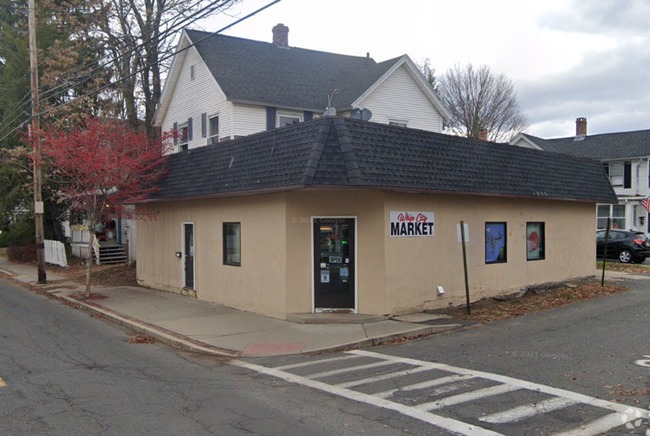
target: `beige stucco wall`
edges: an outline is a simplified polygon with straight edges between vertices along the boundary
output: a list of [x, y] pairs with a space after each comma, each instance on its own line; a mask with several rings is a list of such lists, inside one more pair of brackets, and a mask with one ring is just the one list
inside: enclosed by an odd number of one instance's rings
[[[594, 204], [563, 201], [514, 199], [491, 197], [413, 194], [360, 190], [301, 190], [280, 194], [269, 194], [197, 201], [171, 202], [154, 206], [159, 212], [158, 220], [138, 222], [138, 280], [144, 285], [176, 292], [181, 291], [182, 263], [173, 253], [181, 250], [181, 222], [194, 222], [196, 235], [196, 289], [198, 298], [282, 318], [288, 313], [312, 312], [313, 272], [312, 217], [357, 217], [357, 311], [369, 314], [397, 314], [464, 303], [465, 294], [461, 245], [457, 240], [456, 226], [461, 219], [469, 224], [470, 240], [467, 246], [471, 300], [517, 290], [524, 286], [595, 274], [594, 217]], [[430, 238], [390, 238], [389, 233], [390, 211], [435, 212], [435, 236]], [[485, 221], [507, 221], [507, 264], [485, 264]], [[242, 267], [224, 266], [222, 256], [222, 222], [242, 222]], [[546, 259], [535, 261], [526, 261], [526, 222], [545, 222]], [[443, 286], [446, 294], [437, 296], [436, 286]]]
[[[563, 280], [569, 278], [595, 274], [595, 218], [593, 204], [563, 201], [511, 199], [470, 196], [434, 196], [430, 195], [387, 193], [384, 220], [388, 224], [390, 211], [422, 211], [435, 213], [435, 236], [431, 238], [390, 238], [386, 229], [384, 240], [386, 257], [386, 290], [388, 305], [393, 313], [408, 312], [425, 308], [435, 308], [465, 303], [465, 290], [462, 259], [462, 245], [458, 242], [457, 225], [462, 220], [468, 223], [470, 238], [467, 244], [467, 255], [470, 295], [472, 300], [518, 290], [523, 286]], [[485, 222], [507, 222], [507, 263], [485, 264]], [[545, 260], [526, 261], [526, 222], [544, 222], [546, 249]], [[438, 297], [436, 286], [444, 287], [445, 294]]]
[[[181, 234], [182, 222], [193, 222], [195, 226], [195, 288], [198, 298], [254, 312], [262, 313], [281, 318], [286, 318], [286, 233], [285, 218], [286, 202], [284, 194], [235, 197], [196, 201], [183, 201], [158, 204], [148, 207], [159, 214], [156, 220], [138, 221], [137, 247], [139, 256], [137, 267], [138, 282], [142, 285], [174, 292], [182, 292], [182, 260], [176, 257], [175, 252], [182, 251]], [[241, 222], [241, 237], [242, 255], [240, 267], [223, 265], [222, 222]]]

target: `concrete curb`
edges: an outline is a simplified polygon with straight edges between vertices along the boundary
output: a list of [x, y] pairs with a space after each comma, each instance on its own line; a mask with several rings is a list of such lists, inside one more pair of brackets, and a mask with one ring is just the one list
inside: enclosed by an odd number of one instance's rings
[[[0, 268], [0, 276], [4, 276], [18, 284], [30, 289], [42, 287], [43, 294], [53, 299], [97, 315], [142, 334], [148, 335], [163, 343], [177, 349], [201, 354], [227, 358], [254, 358], [276, 356], [276, 354], [246, 356], [240, 351], [221, 348], [198, 341], [160, 326], [143, 321], [104, 307], [91, 301], [81, 301], [65, 295], [59, 295], [63, 292], [60, 287], [67, 285], [63, 282], [53, 289], [47, 289], [47, 285], [39, 285], [31, 281], [18, 280], [17, 275], [12, 271]], [[434, 334], [461, 328], [461, 324], [450, 324], [438, 326], [424, 326], [398, 333], [393, 333], [362, 339], [341, 344], [303, 351], [295, 354], [311, 354], [342, 351], [354, 348], [362, 348], [380, 345], [402, 340], [403, 341], [413, 340]]]

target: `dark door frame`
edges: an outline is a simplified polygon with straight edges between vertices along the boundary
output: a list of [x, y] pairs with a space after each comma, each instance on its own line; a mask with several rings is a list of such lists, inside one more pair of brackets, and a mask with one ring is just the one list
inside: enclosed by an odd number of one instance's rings
[[358, 299], [358, 276], [359, 278], [358, 259], [359, 234], [358, 230], [359, 224], [359, 216], [345, 215], [339, 215], [331, 216], [311, 216], [310, 220], [311, 234], [311, 251], [309, 256], [311, 272], [311, 297], [312, 313], [317, 313], [317, 309], [315, 306], [315, 286], [316, 272], [314, 266], [314, 257], [316, 253], [314, 242], [315, 238], [314, 231], [314, 219], [354, 219], [354, 295], [355, 307], [351, 308], [355, 314], [358, 313], [358, 308], [359, 304]]
[[[181, 288], [185, 289], [189, 289], [196, 290], [196, 230], [194, 222], [181, 222], [181, 242], [182, 264], [182, 279]], [[192, 264], [193, 286], [190, 288], [187, 287], [186, 266], [186, 257], [187, 255], [186, 250], [185, 231], [186, 225], [192, 225], [193, 242], [194, 252]]]

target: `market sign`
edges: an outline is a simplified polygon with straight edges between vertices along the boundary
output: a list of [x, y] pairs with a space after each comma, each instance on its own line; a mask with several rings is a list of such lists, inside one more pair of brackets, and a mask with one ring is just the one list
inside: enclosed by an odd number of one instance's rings
[[396, 211], [390, 211], [390, 237], [430, 237], [434, 236], [434, 212], [418, 212]]

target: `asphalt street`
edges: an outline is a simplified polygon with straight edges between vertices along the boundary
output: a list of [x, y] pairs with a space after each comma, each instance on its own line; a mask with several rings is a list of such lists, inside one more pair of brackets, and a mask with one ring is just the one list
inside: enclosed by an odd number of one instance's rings
[[118, 326], [4, 282], [0, 279], [0, 377], [7, 386], [0, 387], [0, 434], [4, 436], [145, 435], [391, 435], [404, 434], [404, 429], [419, 429], [419, 434], [448, 435], [443, 431], [431, 431], [425, 424], [369, 406], [319, 393], [304, 387], [269, 378], [239, 367], [225, 364], [217, 359], [183, 352], [158, 344], [131, 344], [126, 342], [131, 333]]
[[650, 404], [650, 367], [637, 364], [650, 354], [650, 280], [625, 281], [631, 292], [484, 326], [480, 325], [416, 341], [344, 353], [252, 359], [230, 362], [178, 351], [161, 344], [129, 344], [130, 331], [0, 280], [0, 435], [211, 435], [393, 435], [402, 434], [431, 435], [467, 434], [519, 436], [523, 435], [644, 434], [650, 421], [645, 415], [624, 425], [620, 418], [628, 406], [645, 411]]

